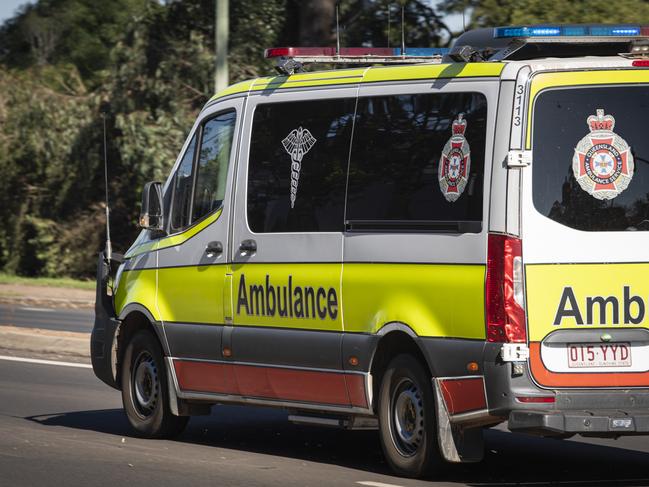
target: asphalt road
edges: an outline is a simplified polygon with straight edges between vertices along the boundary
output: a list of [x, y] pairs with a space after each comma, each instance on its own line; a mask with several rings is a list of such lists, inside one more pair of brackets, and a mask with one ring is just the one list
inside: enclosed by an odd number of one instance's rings
[[0, 325], [10, 325], [18, 327], [39, 328], [60, 331], [83, 332], [91, 333], [94, 320], [94, 310], [90, 309], [55, 309], [40, 307], [30, 307], [25, 305], [0, 303]]
[[146, 440], [133, 437], [121, 408], [120, 395], [95, 379], [90, 369], [0, 361], [0, 486], [95, 486], [138, 485], [287, 486], [368, 485], [372, 486], [459, 485], [483, 486], [500, 485], [649, 485], [649, 438], [629, 437], [618, 440], [563, 440], [539, 439], [493, 430], [487, 431], [487, 457], [482, 464], [451, 466], [434, 482], [412, 481], [391, 476], [382, 458], [376, 432], [353, 432], [314, 427], [292, 425], [286, 421], [286, 413], [280, 410], [215, 406], [211, 416], [192, 418], [185, 433], [175, 441]]

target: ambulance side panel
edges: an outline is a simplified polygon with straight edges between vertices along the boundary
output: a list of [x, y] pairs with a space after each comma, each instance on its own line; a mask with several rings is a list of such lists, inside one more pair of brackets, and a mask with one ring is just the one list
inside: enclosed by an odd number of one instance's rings
[[[366, 349], [372, 354], [376, 344], [375, 336], [383, 337], [397, 331], [410, 335], [423, 352], [434, 377], [453, 377], [468, 376], [467, 364], [473, 361], [482, 363], [485, 336], [484, 293], [491, 171], [491, 164], [499, 87], [499, 79], [453, 79], [416, 82], [362, 85], [359, 95], [359, 112], [365, 99], [373, 99], [373, 111], [399, 97], [404, 107], [425, 102], [420, 96], [474, 95], [473, 103], [486, 103], [485, 133], [481, 139], [483, 147], [471, 146], [473, 168], [484, 166], [481, 212], [476, 221], [453, 226], [448, 222], [429, 222], [432, 226], [422, 229], [408, 222], [393, 222], [355, 221], [352, 207], [354, 168], [358, 148], [367, 144], [362, 138], [362, 113], [358, 115], [352, 146], [344, 242], [343, 287], [343, 309], [345, 332], [344, 353]], [[442, 102], [440, 110], [445, 112], [425, 121], [440, 130], [435, 143], [417, 157], [427, 160], [434, 175], [423, 175], [434, 182], [425, 190], [435, 192], [433, 199], [453, 211], [453, 203], [445, 202], [438, 179], [438, 167], [445, 143], [453, 135], [452, 124], [460, 110], [447, 112]], [[395, 161], [393, 171], [407, 171], [406, 161]], [[477, 182], [469, 177], [470, 182], [461, 198], [467, 198]], [[473, 390], [479, 395], [477, 402], [485, 406], [484, 392], [481, 387]], [[417, 134], [402, 133], [403, 143]], [[378, 190], [376, 205], [385, 205]], [[423, 194], [424, 201], [429, 201], [431, 195]], [[471, 125], [472, 113], [466, 113]]]

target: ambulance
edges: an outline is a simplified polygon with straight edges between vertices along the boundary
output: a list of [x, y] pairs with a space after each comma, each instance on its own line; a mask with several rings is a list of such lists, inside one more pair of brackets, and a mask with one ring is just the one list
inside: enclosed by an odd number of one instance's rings
[[[612, 438], [649, 433], [649, 27], [638, 25], [532, 25], [481, 29], [464, 33], [450, 51], [393, 48], [272, 48], [265, 55], [276, 60], [279, 74], [235, 84], [212, 98], [198, 116], [166, 182], [145, 185], [139, 236], [125, 255], [99, 256], [96, 319], [90, 343], [95, 375], [121, 392], [127, 417], [138, 435], [169, 438], [180, 433], [192, 415], [209, 414], [213, 404], [235, 404], [286, 408], [291, 422], [356, 429], [377, 428], [385, 458], [396, 474], [411, 477], [433, 476], [446, 462], [477, 462], [483, 457], [483, 430], [503, 422], [511, 431], [560, 438], [578, 435]], [[337, 69], [303, 72], [304, 65], [329, 64]]]

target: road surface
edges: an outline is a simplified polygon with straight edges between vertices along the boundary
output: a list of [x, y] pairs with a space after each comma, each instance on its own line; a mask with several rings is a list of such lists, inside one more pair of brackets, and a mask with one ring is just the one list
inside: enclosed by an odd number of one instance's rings
[[12, 304], [0, 303], [0, 325], [10, 325], [20, 327], [39, 328], [60, 331], [83, 332], [91, 333], [94, 320], [94, 310], [90, 309], [57, 309], [42, 307], [33, 307], [17, 304]]

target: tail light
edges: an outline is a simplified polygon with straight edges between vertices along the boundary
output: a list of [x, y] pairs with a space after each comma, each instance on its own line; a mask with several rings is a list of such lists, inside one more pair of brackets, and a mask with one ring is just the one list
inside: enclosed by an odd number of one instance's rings
[[491, 342], [516, 343], [523, 343], [527, 342], [524, 294], [523, 271], [521, 243], [521, 239], [499, 234], [488, 234], [488, 260], [487, 265], [486, 290], [487, 340]]

